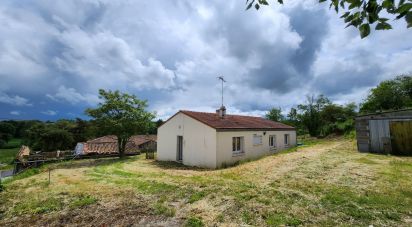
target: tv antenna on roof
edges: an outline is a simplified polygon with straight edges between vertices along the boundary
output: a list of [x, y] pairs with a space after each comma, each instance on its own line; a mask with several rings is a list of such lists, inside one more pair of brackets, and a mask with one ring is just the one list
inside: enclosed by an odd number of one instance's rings
[[221, 94], [222, 98], [221, 96], [222, 101], [222, 105], [221, 105], [223, 108], [223, 83], [226, 82], [226, 81], [223, 76], [218, 76], [220, 77], [216, 77], [220, 80], [221, 80]]

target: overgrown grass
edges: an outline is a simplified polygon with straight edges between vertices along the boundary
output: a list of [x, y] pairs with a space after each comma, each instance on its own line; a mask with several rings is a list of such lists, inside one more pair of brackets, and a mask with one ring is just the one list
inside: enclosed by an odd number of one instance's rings
[[97, 198], [94, 197], [89, 195], [81, 194], [79, 196], [72, 201], [71, 200], [70, 207], [73, 208], [79, 208], [83, 207], [96, 203], [98, 201]]
[[195, 217], [190, 217], [186, 220], [185, 227], [203, 227], [204, 225], [204, 224], [201, 218]]
[[[133, 207], [137, 207], [142, 212], [148, 211], [147, 216], [155, 216], [162, 223], [166, 220], [176, 220], [172, 225], [198, 226], [231, 225], [272, 226], [297, 226], [301, 225], [320, 226], [352, 225], [357, 226], [409, 226], [412, 219], [412, 158], [357, 153], [354, 141], [344, 139], [322, 140], [312, 141], [311, 145], [291, 149], [254, 161], [243, 162], [237, 166], [218, 170], [208, 170], [183, 166], [179, 164], [159, 162], [138, 157], [123, 160], [113, 159], [94, 161], [78, 161], [53, 165], [55, 174], [51, 184], [47, 184], [47, 172], [44, 168], [32, 170], [6, 183], [6, 190], [0, 194], [0, 210], [4, 211], [4, 217], [7, 221], [16, 216], [18, 221], [26, 214], [37, 214], [40, 219], [44, 213], [54, 213], [55, 216], [66, 215], [74, 209], [78, 212], [86, 212], [91, 207], [111, 207], [115, 204], [127, 204], [118, 209], [119, 213], [128, 212]], [[155, 222], [156, 218], [151, 217], [150, 222]], [[127, 215], [136, 215], [139, 213], [128, 213]], [[126, 225], [123, 222], [116, 225]], [[105, 223], [112, 220], [108, 218]]]

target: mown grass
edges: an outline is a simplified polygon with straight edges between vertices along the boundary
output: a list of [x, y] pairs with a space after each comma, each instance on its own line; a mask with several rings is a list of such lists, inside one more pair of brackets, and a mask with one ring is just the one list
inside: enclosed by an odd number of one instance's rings
[[[52, 182], [47, 184], [47, 173], [44, 169], [34, 170], [6, 183], [6, 191], [0, 194], [0, 223], [16, 216], [18, 221], [26, 214], [37, 214], [44, 218], [51, 214], [57, 215], [61, 212], [66, 215], [71, 209], [86, 211], [89, 206], [105, 207], [120, 204], [119, 212], [126, 211], [133, 207], [142, 210], [145, 206], [150, 211], [144, 215], [153, 216], [162, 224], [166, 220], [175, 220], [174, 225], [196, 226], [225, 225], [280, 226], [297, 226], [301, 225], [322, 226], [350, 225], [361, 226], [411, 226], [412, 215], [412, 158], [357, 153], [354, 141], [341, 139], [315, 141], [312, 145], [295, 148], [261, 159], [242, 163], [237, 166], [218, 170], [208, 170], [188, 167], [172, 163], [162, 163], [151, 160], [145, 160], [143, 156], [127, 158], [123, 160], [113, 159], [94, 161], [78, 161], [70, 163], [54, 164]], [[126, 223], [117, 223], [108, 216], [105, 222], [120, 225]]]

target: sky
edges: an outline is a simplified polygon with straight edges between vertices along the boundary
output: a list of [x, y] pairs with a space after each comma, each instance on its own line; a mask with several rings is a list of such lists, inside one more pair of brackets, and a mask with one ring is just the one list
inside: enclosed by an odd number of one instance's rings
[[338, 15], [325, 4], [320, 4], [315, 1], [287, 1], [282, 6], [273, 1], [269, 7], [245, 11], [245, 1], [233, 0], [221, 1], [217, 0], [141, 1], [86, 0], [56, 1], [1, 0], [0, 5], [0, 119], [28, 119], [55, 120], [61, 118], [85, 118], [84, 109], [99, 105], [98, 89], [118, 90], [136, 95], [140, 99], [148, 100], [150, 111], [155, 111], [158, 118], [165, 119], [181, 109], [199, 111], [213, 111], [221, 105], [221, 85], [217, 78], [224, 75], [224, 101], [228, 114], [263, 116], [267, 110], [273, 107], [280, 107], [285, 112], [300, 103], [305, 102], [306, 96], [323, 94], [338, 104], [353, 102], [360, 103], [367, 95], [369, 90], [381, 81], [394, 78], [397, 74], [412, 73], [412, 29], [407, 29], [404, 20], [391, 21], [394, 29], [389, 31], [373, 31], [366, 39], [360, 39], [358, 31], [352, 27], [347, 28]]

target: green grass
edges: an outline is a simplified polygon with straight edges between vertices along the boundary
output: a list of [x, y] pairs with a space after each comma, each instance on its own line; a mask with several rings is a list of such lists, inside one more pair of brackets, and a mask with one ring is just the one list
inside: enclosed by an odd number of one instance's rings
[[206, 192], [202, 191], [198, 192], [196, 192], [191, 195], [188, 200], [188, 203], [193, 203], [200, 200], [204, 197], [206, 196]]
[[2, 147], [3, 148], [7, 149], [14, 148], [20, 148], [20, 147], [22, 143], [22, 139], [16, 138], [12, 138], [9, 142]]
[[12, 139], [5, 145], [4, 145], [2, 149], [0, 149], [0, 163], [3, 164], [7, 164], [4, 166], [0, 166], [0, 170], [5, 169], [9, 169], [13, 168], [13, 162], [20, 148], [21, 143], [21, 139], [14, 139], [16, 138]]
[[[5, 182], [6, 190], [0, 194], [0, 225], [7, 224], [7, 220], [25, 221], [24, 215], [37, 214], [39, 219], [46, 223], [50, 217], [67, 221], [62, 225], [76, 225], [63, 217], [81, 212], [86, 215], [92, 209], [124, 217], [133, 217], [141, 214], [153, 223], [162, 223], [173, 220], [169, 225], [188, 226], [242, 225], [261, 226], [298, 226], [302, 225], [317, 226], [409, 226], [412, 219], [412, 158], [358, 153], [354, 141], [334, 138], [330, 140], [322, 139], [297, 149], [293, 148], [257, 160], [242, 163], [237, 166], [224, 169], [214, 170], [186, 167], [179, 164], [159, 162], [145, 159], [141, 156], [122, 159], [82, 160], [57, 164], [53, 164], [52, 179], [51, 184], [47, 184], [47, 166], [27, 171]], [[116, 223], [112, 215], [102, 215], [103, 222], [112, 225], [126, 225], [138, 222], [138, 218]], [[76, 217], [82, 220], [88, 221], [87, 217]]]
[[159, 202], [155, 204], [153, 208], [156, 215], [163, 215], [168, 217], [172, 217], [175, 216], [175, 208], [171, 207], [166, 205], [161, 202]]
[[72, 208], [76, 208], [83, 207], [96, 203], [98, 200], [92, 196], [83, 194], [80, 194], [77, 198], [72, 201], [71, 200], [70, 207]]
[[203, 220], [197, 217], [190, 217], [186, 220], [185, 227], [203, 227], [204, 225], [203, 221], [201, 221]]

